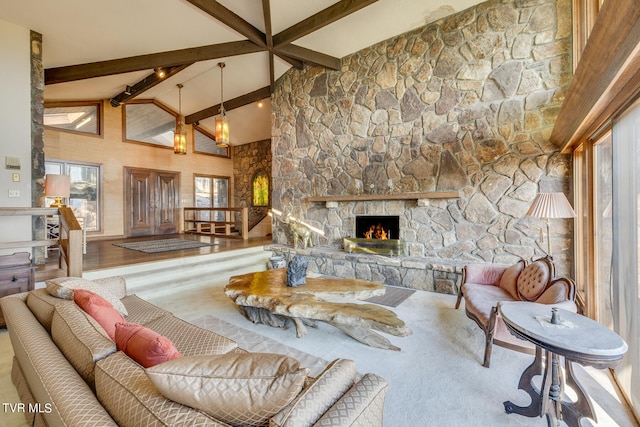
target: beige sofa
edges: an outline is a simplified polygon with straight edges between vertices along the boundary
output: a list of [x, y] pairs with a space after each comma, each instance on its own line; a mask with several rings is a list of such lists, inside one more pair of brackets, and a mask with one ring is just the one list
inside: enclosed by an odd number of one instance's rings
[[[206, 410], [200, 410], [170, 400], [158, 390], [143, 367], [119, 350], [99, 324], [72, 301], [51, 296], [45, 288], [5, 297], [0, 300], [15, 355], [13, 362], [12, 379], [27, 410], [26, 414], [29, 424], [39, 426], [221, 426], [234, 425], [305, 426], [309, 425], [354, 426], [381, 426], [384, 401], [388, 386], [385, 380], [373, 374], [366, 374], [357, 381], [354, 362], [342, 359], [334, 361], [316, 378], [305, 377], [302, 389], [286, 406], [265, 420], [263, 414], [250, 422], [225, 422], [220, 419], [239, 410], [247, 398], [242, 395], [243, 390], [234, 391], [215, 402], [225, 405], [223, 417], [214, 417]], [[133, 295], [126, 296], [125, 280], [118, 277], [94, 281], [99, 285], [122, 295], [121, 301], [128, 312], [126, 321], [143, 325], [170, 339], [185, 360], [203, 355], [253, 355], [258, 358], [263, 356], [245, 352], [232, 340], [195, 326]], [[155, 369], [176, 361], [170, 361], [151, 369]]]

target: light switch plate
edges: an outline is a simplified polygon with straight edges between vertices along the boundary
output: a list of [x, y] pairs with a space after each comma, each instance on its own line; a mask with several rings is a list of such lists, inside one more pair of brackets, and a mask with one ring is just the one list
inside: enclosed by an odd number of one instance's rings
[[12, 182], [20, 182], [20, 173], [12, 173]]

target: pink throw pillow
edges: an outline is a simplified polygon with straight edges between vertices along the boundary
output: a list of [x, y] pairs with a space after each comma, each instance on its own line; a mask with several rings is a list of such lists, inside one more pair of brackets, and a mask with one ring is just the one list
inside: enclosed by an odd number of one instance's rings
[[115, 309], [111, 303], [97, 294], [91, 291], [82, 289], [76, 289], [73, 294], [75, 303], [84, 311], [97, 321], [107, 333], [110, 338], [115, 341], [115, 336], [116, 324], [125, 320], [121, 313]]
[[181, 357], [181, 355], [176, 348], [170, 339], [159, 334], [139, 324], [122, 322], [117, 324], [115, 328], [115, 339], [118, 350], [122, 351], [145, 368], [151, 367], [161, 363]]

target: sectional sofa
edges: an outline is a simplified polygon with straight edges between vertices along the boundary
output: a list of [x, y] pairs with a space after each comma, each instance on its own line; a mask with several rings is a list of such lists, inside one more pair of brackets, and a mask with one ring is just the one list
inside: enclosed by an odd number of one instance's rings
[[146, 368], [121, 349], [97, 320], [70, 299], [61, 298], [48, 287], [0, 299], [15, 355], [13, 362], [12, 379], [25, 406], [28, 424], [38, 426], [226, 426], [250, 425], [275, 427], [324, 425], [339, 426], [382, 426], [384, 400], [388, 386], [384, 379], [368, 373], [358, 379], [353, 361], [341, 359], [332, 362], [315, 378], [308, 377], [308, 370], [289, 356], [246, 352], [230, 339], [195, 326], [133, 295], [126, 295], [126, 281], [118, 276], [89, 283], [81, 278], [65, 282], [76, 289], [89, 285], [95, 292], [117, 298], [127, 324], [138, 325], [170, 341], [181, 356]]

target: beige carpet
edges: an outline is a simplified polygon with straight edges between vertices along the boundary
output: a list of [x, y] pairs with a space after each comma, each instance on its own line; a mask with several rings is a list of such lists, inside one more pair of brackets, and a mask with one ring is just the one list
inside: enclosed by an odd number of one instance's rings
[[[413, 329], [413, 336], [388, 338], [403, 350], [396, 352], [371, 348], [352, 339], [331, 326], [321, 323], [318, 329], [310, 329], [306, 337], [297, 340], [294, 328], [280, 329], [252, 323], [246, 319], [214, 288], [206, 292], [216, 300], [212, 316], [205, 316], [194, 321], [204, 327], [217, 329], [251, 350], [267, 351], [273, 343], [274, 351], [287, 353], [286, 346], [293, 349], [292, 355], [300, 357], [300, 351], [327, 361], [340, 357], [356, 360], [358, 373], [373, 372], [386, 378], [391, 383], [385, 406], [385, 427], [424, 426], [546, 426], [546, 420], [504, 413], [503, 401], [510, 400], [521, 405], [529, 404], [528, 395], [516, 388], [522, 371], [533, 361], [533, 356], [510, 351], [499, 347], [494, 347], [492, 367], [488, 369], [481, 366], [483, 343], [483, 335], [475, 324], [465, 316], [463, 308], [454, 310], [455, 296], [418, 291], [393, 310]], [[632, 426], [614, 395], [591, 378], [582, 368], [577, 367], [578, 375], [589, 392], [596, 397], [597, 426]], [[601, 372], [590, 368], [589, 372]]]

